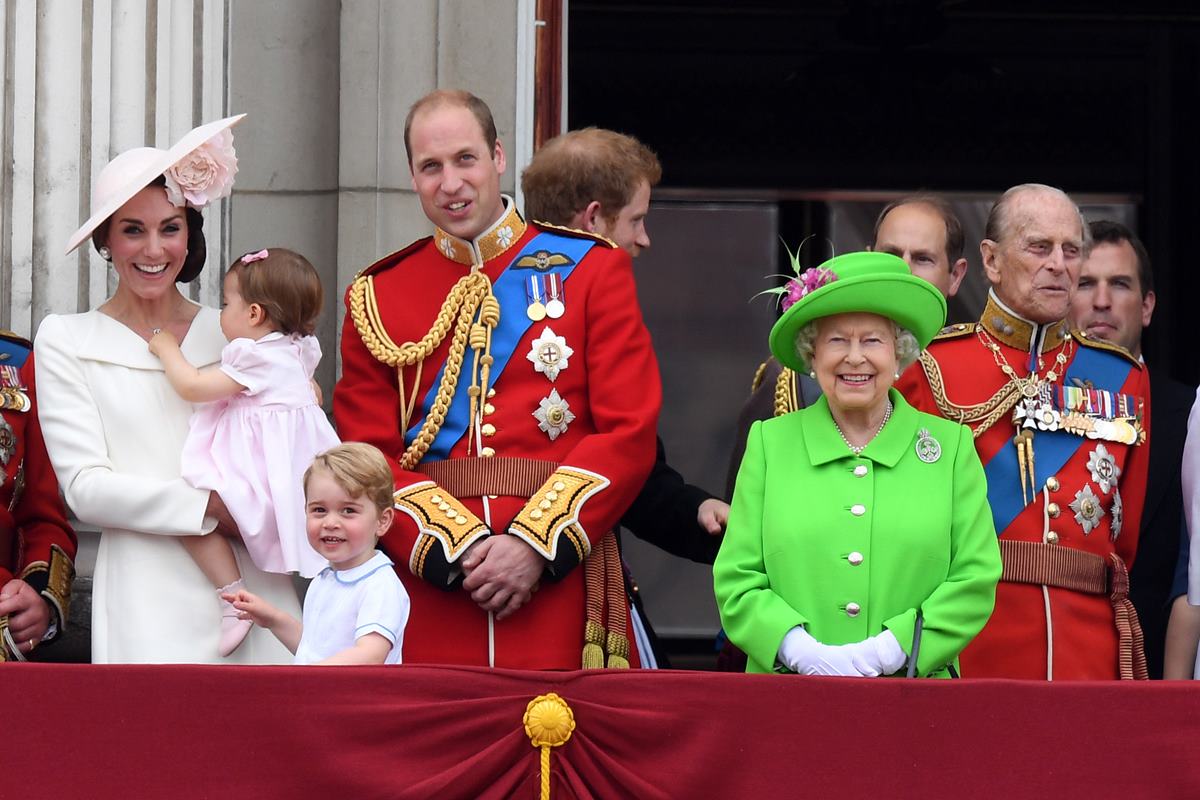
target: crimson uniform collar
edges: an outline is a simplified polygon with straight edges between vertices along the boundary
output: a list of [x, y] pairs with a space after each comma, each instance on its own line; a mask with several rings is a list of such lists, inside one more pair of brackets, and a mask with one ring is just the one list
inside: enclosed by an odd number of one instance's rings
[[1045, 353], [1062, 345], [1069, 335], [1069, 325], [1065, 319], [1045, 324], [1035, 323], [1020, 316], [998, 299], [993, 290], [989, 290], [988, 299], [979, 322], [980, 326], [996, 340], [1018, 350], [1028, 353]]
[[461, 239], [450, 234], [439, 228], [435, 228], [434, 240], [438, 250], [448, 259], [467, 266], [480, 265], [500, 256], [516, 244], [523, 236], [527, 227], [511, 198], [503, 195], [504, 212], [498, 220], [472, 241]]

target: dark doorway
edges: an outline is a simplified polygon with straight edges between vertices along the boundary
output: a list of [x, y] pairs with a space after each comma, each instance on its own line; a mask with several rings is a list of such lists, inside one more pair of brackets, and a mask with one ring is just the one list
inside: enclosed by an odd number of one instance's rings
[[[636, 263], [643, 303], [663, 366], [666, 402], [660, 429], [673, 463], [692, 481], [721, 494], [738, 403], [765, 352], [770, 313], [752, 295], [786, 267], [780, 238], [794, 246], [813, 233], [802, 259], [808, 267], [828, 257], [828, 246], [856, 249], [837, 220], [871, 220], [873, 213], [846, 213], [846, 203], [879, 204], [915, 189], [946, 193], [983, 207], [1008, 186], [1033, 181], [1059, 186], [1082, 202], [1117, 208], [1145, 240], [1155, 266], [1158, 307], [1142, 344], [1148, 363], [1194, 385], [1200, 377], [1200, 363], [1191, 350], [1188, 298], [1200, 291], [1200, 273], [1191, 266], [1192, 188], [1200, 184], [1195, 142], [1200, 141], [1200, 8], [1189, 2], [937, 2], [930, 0], [774, 0], [611, 3], [574, 0], [569, 4], [567, 126], [598, 125], [634, 134], [659, 152], [665, 173], [648, 225], [655, 246]], [[652, 617], [658, 615], [668, 636], [701, 638], [716, 626], [709, 573], [633, 543], [627, 549]], [[974, 270], [978, 270], [977, 238], [966, 247]]]
[[664, 188], [714, 189], [728, 201], [733, 193], [932, 190], [991, 195], [1025, 180], [1049, 183], [1072, 193], [1126, 197], [1138, 205], [1139, 228], [1156, 266], [1159, 306], [1144, 343], [1148, 361], [1193, 384], [1200, 378], [1200, 361], [1191, 356], [1184, 299], [1200, 288], [1196, 271], [1190, 269], [1191, 191], [1200, 177], [1194, 142], [1199, 141], [1200, 9], [1190, 2], [1046, 2], [1034, 4], [916, 0], [846, 0], [826, 3], [767, 0], [569, 4], [568, 124], [572, 128], [593, 124], [633, 133], [656, 149], [664, 162]]

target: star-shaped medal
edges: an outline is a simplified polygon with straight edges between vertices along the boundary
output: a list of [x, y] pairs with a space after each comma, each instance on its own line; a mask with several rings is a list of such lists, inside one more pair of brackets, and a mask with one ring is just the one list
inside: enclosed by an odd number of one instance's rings
[[532, 343], [531, 349], [526, 357], [533, 365], [536, 372], [544, 374], [549, 380], [555, 381], [560, 371], [569, 367], [568, 360], [574, 351], [568, 346], [564, 337], [556, 335], [548, 325]]

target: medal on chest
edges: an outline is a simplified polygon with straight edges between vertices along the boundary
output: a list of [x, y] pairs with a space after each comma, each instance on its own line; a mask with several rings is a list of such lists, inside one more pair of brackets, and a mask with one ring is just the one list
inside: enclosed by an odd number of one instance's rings
[[535, 323], [546, 318], [557, 319], [565, 314], [565, 286], [561, 275], [555, 273], [543, 274], [535, 273], [527, 276], [524, 281], [527, 300], [527, 316]]
[[7, 469], [16, 451], [17, 445], [17, 438], [14, 430], [8, 420], [0, 416], [0, 463], [5, 469], [0, 472], [0, 486], [6, 482], [8, 476]]
[[526, 277], [525, 282], [525, 287], [527, 299], [527, 317], [534, 322], [539, 322], [546, 318], [547, 314], [543, 281], [543, 276], [534, 274]]
[[1043, 367], [1041, 354], [1037, 358], [1037, 370], [1025, 376], [1020, 376], [1008, 362], [998, 344], [980, 327], [976, 332], [980, 340], [991, 352], [996, 364], [1019, 392], [1013, 408], [1012, 421], [1016, 431], [1013, 441], [1016, 452], [1023, 500], [1026, 505], [1038, 492], [1035, 469], [1034, 431], [1057, 431], [1061, 423], [1061, 415], [1051, 402], [1054, 387], [1069, 359], [1073, 340], [1068, 339], [1056, 355], [1053, 363], [1042, 378], [1039, 374]]
[[556, 389], [552, 389], [551, 393], [540, 401], [538, 409], [534, 411], [533, 415], [538, 422], [538, 426], [552, 441], [567, 430], [569, 425], [575, 418], [567, 401], [560, 396]]
[[573, 354], [573, 350], [566, 342], [565, 337], [556, 335], [548, 325], [532, 343], [531, 349], [526, 358], [533, 366], [535, 372], [543, 374], [551, 381], [555, 381], [561, 371], [566, 369], [569, 365], [569, 359]]
[[26, 387], [21, 379], [19, 371], [11, 366], [0, 366], [0, 408], [21, 412], [28, 412], [31, 406]]

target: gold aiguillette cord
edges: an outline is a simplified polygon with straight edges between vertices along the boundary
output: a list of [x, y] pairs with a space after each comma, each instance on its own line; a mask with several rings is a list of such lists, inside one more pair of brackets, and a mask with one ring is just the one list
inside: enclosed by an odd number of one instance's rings
[[1019, 468], [1023, 502], [1026, 506], [1030, 501], [1026, 486], [1035, 497], [1037, 493], [1033, 441], [1033, 431], [1029, 429], [1021, 429], [1013, 439], [1016, 450]]

